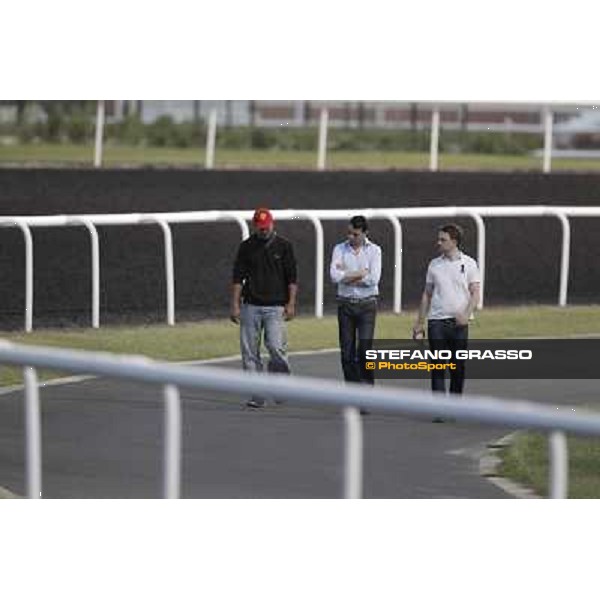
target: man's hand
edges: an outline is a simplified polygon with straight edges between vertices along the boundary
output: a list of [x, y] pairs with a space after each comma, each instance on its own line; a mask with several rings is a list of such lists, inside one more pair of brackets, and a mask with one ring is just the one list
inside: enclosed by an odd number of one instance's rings
[[284, 317], [285, 321], [288, 321], [292, 320], [295, 316], [295, 305], [292, 303], [287, 303], [284, 307]]
[[464, 326], [468, 325], [468, 317], [466, 314], [462, 313], [457, 313], [455, 319], [456, 317], [456, 324], [459, 326]]
[[240, 306], [238, 305], [232, 305], [230, 313], [230, 319], [233, 323], [238, 324], [240, 323]]
[[412, 330], [412, 339], [415, 340], [419, 340], [424, 339], [425, 331], [424, 332], [424, 327], [419, 323], [415, 323]]
[[366, 268], [358, 271], [348, 273], [348, 275], [344, 278], [343, 282], [347, 284], [351, 284], [360, 282], [368, 273], [370, 271]]

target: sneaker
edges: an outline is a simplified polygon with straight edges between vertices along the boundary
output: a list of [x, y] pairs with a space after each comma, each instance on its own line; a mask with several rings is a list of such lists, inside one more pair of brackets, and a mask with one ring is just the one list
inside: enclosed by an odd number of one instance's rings
[[266, 406], [265, 402], [261, 400], [252, 399], [248, 401], [247, 400], [246, 407], [254, 409], [258, 409], [265, 408]]

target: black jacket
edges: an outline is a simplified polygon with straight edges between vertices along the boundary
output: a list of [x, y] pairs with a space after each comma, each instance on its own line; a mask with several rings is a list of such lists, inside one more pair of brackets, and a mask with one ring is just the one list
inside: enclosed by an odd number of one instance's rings
[[242, 284], [242, 300], [247, 303], [266, 306], [273, 305], [285, 305], [288, 301], [288, 285], [297, 283], [297, 266], [292, 246], [290, 242], [274, 233], [267, 241], [253, 235], [240, 244], [233, 268], [233, 283]]

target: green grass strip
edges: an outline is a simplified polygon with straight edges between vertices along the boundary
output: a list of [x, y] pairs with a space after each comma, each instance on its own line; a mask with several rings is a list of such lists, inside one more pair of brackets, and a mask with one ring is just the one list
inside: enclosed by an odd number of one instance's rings
[[[114, 145], [105, 145], [103, 160], [105, 166], [160, 166], [205, 167], [205, 150], [201, 148], [144, 147]], [[93, 145], [59, 144], [26, 144], [0, 145], [0, 163], [55, 165], [66, 164], [91, 166], [93, 159]], [[282, 168], [315, 170], [317, 163], [317, 153], [313, 151], [279, 150], [254, 150], [216, 149], [215, 168]], [[428, 169], [430, 154], [421, 152], [381, 151], [329, 151], [327, 157], [327, 167], [337, 169]], [[440, 170], [526, 170], [541, 171], [543, 159], [527, 155], [471, 154], [440, 153]], [[577, 159], [553, 158], [552, 170], [565, 170], [594, 171], [600, 169], [600, 159]]]
[[[35, 330], [29, 334], [15, 332], [5, 333], [3, 338], [21, 343], [130, 354], [139, 354], [166, 361], [181, 361], [207, 359], [239, 353], [239, 327], [224, 319], [208, 321], [181, 323], [173, 327], [160, 324], [150, 326], [85, 328]], [[600, 334], [600, 306], [583, 306], [563, 308], [544, 306], [484, 309], [470, 327], [471, 339], [486, 339], [578, 335]], [[327, 316], [322, 319], [301, 316], [288, 324], [289, 351], [335, 348], [338, 344], [337, 320], [335, 316]], [[416, 313], [412, 311], [398, 315], [382, 311], [377, 317], [376, 338], [408, 339]], [[21, 382], [20, 369], [0, 367], [0, 386], [11, 385]]]
[[[500, 452], [502, 463], [498, 474], [532, 488], [540, 496], [548, 497], [549, 458], [548, 447], [548, 437], [540, 433], [522, 433], [517, 435], [513, 444]], [[600, 498], [600, 442], [596, 439], [571, 436], [567, 436], [567, 440], [569, 455], [569, 477], [568, 498]]]

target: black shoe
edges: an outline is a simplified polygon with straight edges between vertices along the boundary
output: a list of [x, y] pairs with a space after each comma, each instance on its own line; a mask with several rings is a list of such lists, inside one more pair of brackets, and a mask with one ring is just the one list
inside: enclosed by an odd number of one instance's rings
[[252, 399], [248, 401], [247, 400], [246, 407], [254, 409], [261, 409], [266, 407], [266, 405], [264, 401], [254, 400], [256, 399]]
[[440, 417], [435, 417], [432, 419], [432, 423], [444, 423], [445, 421], [446, 420]]
[[367, 409], [361, 408], [360, 410], [360, 414], [364, 416], [365, 415], [369, 415], [370, 413]]

